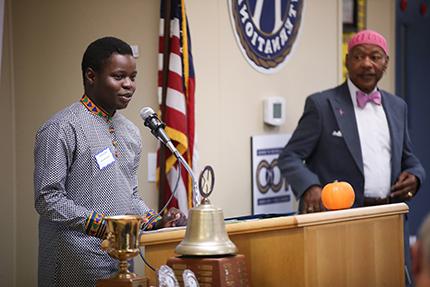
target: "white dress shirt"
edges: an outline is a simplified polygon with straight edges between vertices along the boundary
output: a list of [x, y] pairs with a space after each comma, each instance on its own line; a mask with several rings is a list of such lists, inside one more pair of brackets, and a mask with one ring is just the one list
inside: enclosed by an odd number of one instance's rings
[[349, 78], [347, 82], [354, 107], [361, 148], [364, 172], [364, 194], [366, 197], [383, 198], [389, 195], [391, 182], [391, 142], [389, 129], [387, 119], [382, 105], [377, 105], [372, 102], [368, 102], [363, 109], [357, 106], [356, 93], [358, 89]]

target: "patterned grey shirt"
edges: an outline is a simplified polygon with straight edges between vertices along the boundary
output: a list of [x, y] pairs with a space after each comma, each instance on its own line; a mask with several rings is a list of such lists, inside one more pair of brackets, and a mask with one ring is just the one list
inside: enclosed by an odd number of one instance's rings
[[[77, 102], [56, 114], [43, 125], [37, 133], [34, 153], [35, 165], [34, 177], [35, 195], [35, 208], [40, 215], [39, 226], [39, 267], [38, 274], [39, 286], [95, 286], [97, 279], [109, 277], [117, 268], [118, 263], [100, 248], [101, 240], [87, 235], [84, 230], [85, 221], [92, 211], [105, 214], [107, 216], [125, 214], [143, 214], [150, 210], [139, 196], [137, 188], [137, 170], [140, 157], [141, 141], [137, 127], [117, 111], [109, 122], [103, 117], [93, 114], [81, 103]], [[118, 154], [114, 162], [101, 169], [95, 157], [107, 148], [113, 155]], [[116, 148], [112, 141], [117, 141]]]

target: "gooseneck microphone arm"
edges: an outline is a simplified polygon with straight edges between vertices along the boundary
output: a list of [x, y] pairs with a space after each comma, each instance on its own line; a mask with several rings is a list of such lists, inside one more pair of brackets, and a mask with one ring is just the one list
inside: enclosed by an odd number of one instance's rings
[[145, 107], [141, 109], [140, 114], [141, 118], [144, 120], [144, 125], [150, 129], [152, 134], [168, 148], [171, 152], [185, 168], [190, 176], [191, 176], [192, 182], [193, 201], [194, 205], [198, 205], [198, 194], [199, 194], [197, 182], [192, 169], [173, 144], [168, 136], [164, 130], [165, 124], [160, 120], [155, 112], [149, 107]]
[[198, 200], [198, 186], [197, 181], [191, 168], [187, 162], [177, 150], [176, 151], [174, 154], [178, 160], [185, 168], [190, 175], [192, 179], [192, 189], [193, 199], [193, 203], [195, 206], [199, 203]]

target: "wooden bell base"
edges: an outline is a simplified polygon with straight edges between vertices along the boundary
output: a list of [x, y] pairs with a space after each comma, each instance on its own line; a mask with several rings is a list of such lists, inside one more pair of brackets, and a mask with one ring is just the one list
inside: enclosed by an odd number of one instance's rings
[[200, 287], [213, 287], [218, 286], [222, 287], [227, 286], [235, 286], [246, 287], [250, 286], [249, 281], [249, 275], [247, 271], [245, 259], [245, 255], [232, 255], [234, 256], [216, 257], [172, 257], [168, 259], [167, 264], [169, 266], [174, 270], [175, 275], [182, 287], [183, 285], [182, 273], [185, 269], [189, 269], [194, 272], [198, 280]]
[[147, 287], [149, 286], [147, 277], [136, 276], [138, 277], [127, 279], [120, 279], [114, 278], [102, 279], [97, 281], [96, 287]]

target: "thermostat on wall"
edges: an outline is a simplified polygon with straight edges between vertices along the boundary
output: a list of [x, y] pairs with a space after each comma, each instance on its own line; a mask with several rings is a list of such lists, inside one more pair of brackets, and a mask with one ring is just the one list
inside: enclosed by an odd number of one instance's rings
[[277, 126], [282, 125], [285, 121], [285, 99], [281, 97], [269, 97], [265, 99], [264, 100], [264, 121], [265, 123], [270, 125]]

